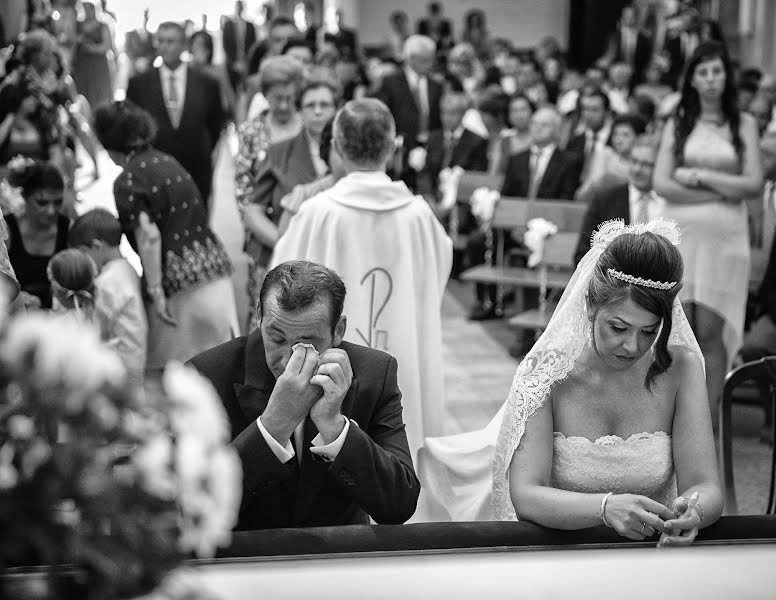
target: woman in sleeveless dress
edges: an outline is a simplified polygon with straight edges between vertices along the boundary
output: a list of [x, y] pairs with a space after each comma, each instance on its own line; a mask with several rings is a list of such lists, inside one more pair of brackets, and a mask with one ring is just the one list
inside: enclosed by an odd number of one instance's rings
[[685, 281], [680, 297], [705, 358], [707, 383], [712, 414], [716, 416], [718, 399], [726, 372], [742, 342], [749, 275], [750, 255], [747, 208], [743, 201], [745, 197], [760, 194], [763, 182], [757, 125], [754, 117], [738, 112], [732, 69], [725, 47], [717, 42], [705, 42], [697, 48], [688, 64], [680, 101], [673, 119], [666, 124], [656, 164], [654, 182], [655, 190], [666, 199], [665, 217], [676, 221], [682, 230], [681, 251], [685, 266]]
[[627, 227], [621, 222], [606, 223], [596, 234], [590, 251], [581, 261], [546, 330], [518, 367], [507, 402], [485, 430], [444, 438], [428, 439], [418, 465], [428, 505], [456, 520], [522, 519], [558, 529], [582, 529], [603, 523], [629, 539], [642, 540], [663, 533], [663, 544], [680, 545], [692, 542], [699, 528], [715, 522], [722, 512], [722, 497], [717, 475], [712, 430], [705, 389], [702, 356], [676, 296], [681, 287], [682, 260], [676, 247], [679, 235], [675, 225], [661, 220]]
[[28, 159], [18, 159], [9, 163], [9, 182], [12, 186], [21, 188], [21, 193], [25, 201], [25, 208], [22, 214], [9, 214], [5, 216], [8, 233], [7, 245], [9, 259], [21, 288], [22, 300], [26, 308], [33, 309], [43, 308], [48, 310], [52, 305], [51, 287], [47, 274], [47, 266], [52, 256], [67, 247], [68, 219], [61, 214], [64, 204], [65, 185], [61, 171], [52, 163]]

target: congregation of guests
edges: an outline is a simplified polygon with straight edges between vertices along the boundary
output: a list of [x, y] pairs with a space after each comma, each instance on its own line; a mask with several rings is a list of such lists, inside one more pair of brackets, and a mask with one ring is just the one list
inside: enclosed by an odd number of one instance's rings
[[[134, 384], [158, 376], [168, 360], [187, 361], [212, 381], [225, 406], [245, 474], [239, 529], [367, 523], [399, 523], [429, 516], [421, 490], [435, 480], [423, 458], [426, 444], [433, 459], [445, 463], [450, 448], [473, 449], [470, 440], [426, 443], [446, 434], [440, 304], [450, 276], [494, 258], [489, 223], [468, 210], [445, 204], [446, 183], [456, 169], [490, 174], [501, 196], [576, 203], [587, 207], [574, 258], [589, 285], [590, 315], [583, 317], [602, 350], [578, 356], [572, 382], [558, 387], [558, 397], [537, 396], [537, 415], [508, 449], [489, 447], [488, 461], [507, 461], [499, 485], [508, 490], [503, 514], [574, 530], [602, 522], [634, 540], [665, 532], [670, 545], [688, 543], [723, 511], [713, 456], [712, 426], [723, 379], [739, 353], [747, 359], [776, 349], [773, 303], [775, 260], [772, 256], [757, 297], [754, 324], [745, 332], [751, 256], [746, 199], [761, 196], [773, 148], [775, 83], [755, 70], [735, 70], [717, 27], [683, 8], [660, 38], [643, 27], [636, 7], [626, 6], [600, 60], [582, 73], [569, 68], [559, 43], [549, 37], [530, 50], [490, 35], [484, 11], [470, 10], [459, 36], [437, 1], [412, 32], [407, 14], [395, 11], [384, 49], [367, 53], [340, 12], [334, 24], [299, 23], [283, 15], [267, 19], [264, 30], [252, 24], [239, 0], [221, 28], [224, 64], [214, 64], [215, 40], [209, 32], [166, 21], [151, 33], [146, 10], [142, 27], [127, 34], [123, 50], [131, 66], [125, 100], [113, 101], [114, 46], [108, 18], [86, 1], [69, 34], [38, 15], [6, 64], [0, 88], [0, 170], [21, 198], [3, 203], [8, 261], [0, 257], [4, 293], [24, 308], [66, 311], [97, 325], [104, 340], [120, 355]], [[672, 448], [659, 434], [650, 439], [662, 462], [676, 466], [651, 488], [631, 479], [603, 490], [556, 467], [547, 445], [569, 452], [557, 435], [594, 439], [634, 432], [634, 426], [678, 440]], [[248, 263], [248, 321], [239, 324], [231, 258], [211, 226], [216, 158], [230, 122], [235, 125], [234, 188]], [[76, 147], [94, 150], [99, 143], [121, 170], [113, 185], [116, 213], [95, 209], [79, 216], [75, 199]], [[644, 225], [664, 216], [682, 229], [681, 246], [631, 229], [603, 253], [590, 241], [601, 224], [615, 220]], [[477, 284], [471, 320], [501, 319], [508, 311], [496, 286]], [[601, 395], [608, 378], [616, 379], [625, 397], [607, 397], [610, 417], [592, 418], [582, 402]], [[670, 352], [671, 308], [677, 302], [687, 314], [682, 351]], [[632, 390], [657, 401], [653, 412], [622, 412], [620, 403]], [[141, 277], [119, 251], [122, 234], [140, 258]], [[653, 280], [669, 287], [642, 290], [627, 277]], [[523, 248], [522, 232], [512, 231], [506, 250]]]

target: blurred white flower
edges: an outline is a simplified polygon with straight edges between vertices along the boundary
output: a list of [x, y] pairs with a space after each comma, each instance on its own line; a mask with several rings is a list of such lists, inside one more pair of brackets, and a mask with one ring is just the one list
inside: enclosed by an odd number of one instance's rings
[[439, 175], [439, 187], [442, 195], [441, 206], [445, 211], [452, 209], [455, 205], [457, 199], [460, 180], [464, 171], [459, 165], [452, 168], [448, 167], [442, 170]]
[[[0, 352], [0, 360], [41, 387], [58, 387], [66, 390], [78, 390], [80, 394], [97, 389], [105, 383], [120, 383], [125, 377], [121, 360], [102, 343], [97, 329], [66, 315], [54, 315], [42, 313], [35, 313], [15, 319], [9, 324]], [[78, 398], [68, 398], [72, 402]], [[65, 398], [71, 394], [64, 393]]]
[[17, 484], [19, 479], [19, 475], [12, 463], [14, 455], [14, 449], [10, 443], [7, 443], [0, 448], [0, 490], [14, 488]]
[[172, 500], [176, 498], [178, 491], [178, 487], [172, 472], [173, 446], [171, 438], [166, 434], [161, 433], [149, 439], [132, 454], [132, 462], [137, 468], [141, 485], [148, 493], [165, 500]]
[[415, 171], [417, 172], [421, 171], [425, 167], [427, 158], [427, 152], [425, 148], [421, 147], [414, 147], [409, 153], [407, 161], [409, 166]]
[[18, 414], [10, 417], [7, 422], [7, 426], [10, 437], [19, 440], [26, 440], [31, 438], [35, 432], [35, 425], [32, 419], [25, 415]]
[[[200, 557], [213, 557], [218, 546], [227, 545], [231, 539], [231, 532], [237, 518], [241, 496], [241, 464], [235, 450], [228, 446], [218, 446], [207, 449], [200, 444], [199, 451], [195, 450], [196, 440], [180, 440], [181, 461], [188, 463], [180, 470], [182, 487], [180, 494], [181, 513], [183, 518], [181, 537], [179, 541], [180, 549], [185, 552], [193, 552]], [[201, 458], [195, 463], [191, 460], [201, 451]]]
[[526, 246], [531, 252], [527, 262], [527, 267], [532, 268], [540, 264], [543, 258], [545, 241], [548, 236], [555, 235], [558, 231], [557, 226], [551, 222], [541, 218], [532, 218], [527, 223], [528, 229], [523, 237], [523, 241]]
[[500, 192], [484, 187], [481, 187], [474, 190], [470, 199], [471, 212], [481, 224], [487, 224], [492, 220], [496, 204], [500, 198]]
[[175, 432], [180, 434], [191, 433], [198, 437], [205, 443], [228, 443], [230, 432], [229, 425], [220, 399], [209, 381], [194, 370], [176, 362], [172, 362], [167, 365], [163, 377], [163, 388], [172, 406], [170, 412], [170, 421]]

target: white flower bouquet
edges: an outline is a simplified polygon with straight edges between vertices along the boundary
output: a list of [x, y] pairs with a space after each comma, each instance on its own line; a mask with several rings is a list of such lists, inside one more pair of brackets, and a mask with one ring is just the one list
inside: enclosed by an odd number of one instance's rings
[[179, 364], [170, 364], [158, 388], [145, 394], [127, 387], [121, 360], [102, 344], [96, 331], [67, 316], [37, 314], [19, 317], [0, 329], [0, 486], [0, 568], [38, 564], [75, 566], [86, 596], [110, 599], [143, 595], [154, 589], [189, 556], [212, 557], [218, 546], [228, 544], [239, 506], [241, 476], [239, 458], [229, 444], [228, 422], [214, 390], [204, 378]]

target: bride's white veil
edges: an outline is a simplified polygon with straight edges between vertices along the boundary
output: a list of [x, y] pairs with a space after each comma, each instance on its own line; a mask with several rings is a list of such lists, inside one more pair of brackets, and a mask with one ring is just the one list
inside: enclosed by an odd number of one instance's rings
[[[616, 237], [624, 233], [640, 234], [647, 231], [666, 237], [676, 246], [679, 242], [679, 228], [672, 222], [659, 219], [645, 224], [627, 226], [621, 221], [613, 221], [602, 225], [593, 237], [591, 248], [579, 264], [546, 329], [517, 368], [504, 410], [493, 459], [492, 486], [492, 503], [493, 515], [496, 520], [516, 520], [516, 512], [510, 497], [509, 470], [510, 463], [524, 433], [527, 420], [547, 401], [552, 386], [567, 377], [590, 340], [590, 324], [586, 310], [585, 294], [599, 258], [610, 242]], [[673, 325], [667, 344], [686, 347], [702, 358], [702, 354], [679, 301], [677, 297], [673, 307]]]

